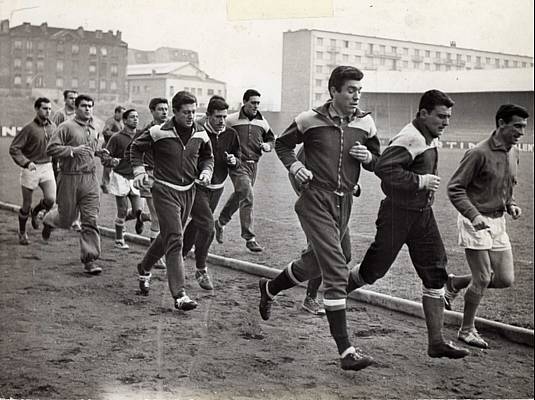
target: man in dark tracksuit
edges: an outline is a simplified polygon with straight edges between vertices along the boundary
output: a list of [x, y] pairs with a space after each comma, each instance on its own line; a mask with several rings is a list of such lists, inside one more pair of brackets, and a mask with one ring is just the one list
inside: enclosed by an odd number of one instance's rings
[[47, 147], [47, 154], [60, 160], [61, 168], [58, 177], [57, 200], [58, 207], [47, 213], [43, 221], [43, 238], [47, 241], [53, 228], [69, 228], [80, 212], [81, 218], [81, 233], [80, 237], [81, 259], [87, 273], [92, 274], [98, 274], [103, 270], [93, 262], [99, 258], [101, 250], [99, 230], [97, 224], [100, 202], [98, 180], [96, 174], [95, 154], [99, 145], [98, 133], [92, 122], [92, 117], [94, 101], [90, 96], [80, 95], [75, 99], [76, 114], [75, 118], [61, 124], [54, 133]]
[[[259, 311], [264, 320], [269, 319], [274, 295], [307, 280], [322, 276], [324, 287], [324, 304], [331, 332], [337, 346], [341, 361], [341, 368], [348, 370], [358, 370], [369, 366], [373, 360], [368, 356], [358, 353], [349, 340], [346, 323], [346, 292], [349, 270], [342, 245], [348, 232], [348, 226], [353, 200], [353, 190], [359, 179], [361, 165], [372, 172], [380, 150], [380, 144], [376, 134], [376, 128], [371, 115], [359, 113], [358, 104], [361, 93], [363, 73], [354, 67], [340, 66], [333, 70], [328, 85], [332, 100], [319, 108], [301, 113], [284, 133], [276, 140], [275, 147], [278, 156], [299, 184], [307, 183], [308, 187], [301, 194], [294, 206], [310, 248], [301, 254], [300, 259], [292, 262], [273, 280], [261, 279], [259, 283], [260, 291]], [[298, 143], [304, 143], [305, 165], [296, 158], [294, 150]]]
[[253, 231], [253, 206], [254, 194], [253, 189], [256, 179], [259, 160], [263, 152], [268, 152], [272, 150], [272, 145], [275, 137], [268, 123], [258, 110], [260, 102], [260, 93], [253, 89], [247, 89], [243, 96], [243, 106], [239, 112], [229, 115], [227, 119], [227, 125], [238, 132], [241, 149], [241, 165], [229, 173], [234, 186], [234, 192], [229, 198], [221, 211], [218, 219], [215, 223], [216, 239], [219, 243], [223, 242], [223, 228], [231, 219], [234, 213], [240, 209], [241, 237], [246, 240], [246, 247], [252, 252], [262, 252], [262, 248], [256, 241]]
[[[34, 229], [39, 229], [38, 213], [43, 210], [47, 213], [55, 203], [56, 191], [56, 184], [51, 159], [46, 152], [47, 145], [53, 133], [55, 126], [49, 119], [51, 111], [51, 103], [49, 99], [40, 96], [34, 103], [36, 115], [32, 122], [26, 125], [15, 137], [10, 145], [9, 152], [13, 159], [21, 168], [21, 184], [23, 203], [19, 211], [19, 244], [28, 245], [29, 241], [26, 231], [27, 218], [31, 215], [31, 223]], [[43, 198], [33, 209], [31, 208], [33, 192], [39, 186], [43, 192]]]
[[154, 158], [154, 183], [152, 189], [153, 200], [160, 224], [160, 234], [152, 243], [138, 267], [139, 283], [142, 294], [148, 294], [150, 284], [151, 268], [165, 253], [169, 286], [176, 309], [187, 311], [196, 308], [197, 304], [186, 295], [184, 286], [185, 274], [182, 254], [183, 240], [183, 228], [189, 216], [195, 195], [195, 180], [198, 179], [199, 183], [206, 185], [210, 182], [214, 164], [210, 140], [203, 128], [194, 122], [197, 101], [194, 95], [181, 90], [171, 99], [174, 117], [160, 126], [156, 125], [136, 138], [131, 146], [130, 158], [134, 171], [134, 186], [140, 188], [148, 186], [148, 177], [143, 164], [143, 154], [152, 151]]
[[374, 242], [370, 246], [361, 264], [351, 271], [348, 286], [348, 292], [366, 284], [372, 284], [385, 275], [395, 260], [403, 245], [407, 244], [412, 262], [422, 282], [423, 290], [422, 302], [428, 330], [428, 356], [433, 357], [462, 358], [470, 353], [465, 349], [458, 348], [445, 341], [442, 335], [444, 304], [444, 285], [447, 279], [446, 267], [447, 259], [442, 239], [435, 220], [432, 208], [435, 193], [441, 180], [437, 175], [438, 153], [438, 139], [448, 125], [454, 103], [449, 96], [437, 90], [430, 90], [421, 97], [416, 118], [402, 129], [399, 134], [394, 137], [377, 162], [374, 173], [381, 179], [381, 187], [386, 196], [380, 207], [376, 223], [377, 230]]
[[240, 164], [240, 145], [237, 132], [231, 128], [225, 128], [225, 124], [229, 106], [223, 98], [217, 96], [211, 98], [208, 105], [204, 127], [211, 141], [214, 158], [214, 169], [211, 182], [208, 186], [197, 185], [194, 203], [191, 212], [191, 220], [186, 227], [184, 233], [183, 256], [185, 257], [194, 245], [195, 249], [196, 269], [195, 277], [200, 287], [206, 290], [213, 290], [213, 284], [207, 272], [206, 260], [209, 248], [214, 238], [214, 221], [213, 212], [217, 206], [224, 189], [224, 184], [230, 170], [237, 168]]

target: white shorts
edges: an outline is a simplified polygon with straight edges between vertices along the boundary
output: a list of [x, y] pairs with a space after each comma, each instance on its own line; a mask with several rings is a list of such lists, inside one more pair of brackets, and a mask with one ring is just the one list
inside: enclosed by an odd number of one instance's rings
[[474, 250], [481, 250], [504, 251], [512, 249], [509, 237], [506, 231], [506, 221], [505, 216], [495, 218], [484, 216], [483, 217], [490, 228], [476, 231], [469, 219], [466, 218], [459, 214], [457, 222], [458, 230], [458, 242], [461, 247]]
[[20, 181], [20, 185], [31, 190], [35, 190], [42, 183], [51, 180], [55, 180], [54, 174], [51, 161], [50, 163], [36, 164], [36, 170], [32, 171], [27, 168], [21, 168]]
[[110, 194], [121, 197], [129, 195], [134, 195], [139, 196], [140, 194], [138, 189], [133, 186], [133, 180], [130, 180], [121, 175], [111, 171], [110, 173], [109, 192]]

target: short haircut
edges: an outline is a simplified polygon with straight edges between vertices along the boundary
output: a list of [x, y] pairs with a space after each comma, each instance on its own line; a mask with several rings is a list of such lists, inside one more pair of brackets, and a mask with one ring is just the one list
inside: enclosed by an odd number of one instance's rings
[[133, 109], [128, 109], [123, 112], [122, 119], [125, 120], [127, 119], [129, 115], [133, 112], [137, 112], [137, 110], [132, 108]]
[[207, 113], [211, 115], [214, 111], [227, 110], [228, 110], [229, 106], [228, 104], [223, 97], [216, 95], [215, 95], [210, 98], [207, 108]]
[[64, 100], [67, 99], [68, 95], [71, 93], [77, 94], [78, 92], [75, 90], [67, 89], [69, 90], [64, 90], [63, 93]]
[[82, 94], [80, 95], [78, 95], [75, 101], [75, 107], [78, 107], [83, 100], [86, 101], [91, 102], [94, 107], [94, 99], [88, 95]]
[[189, 92], [185, 91], [179, 91], [173, 96], [172, 101], [172, 108], [175, 110], [179, 111], [182, 105], [189, 104], [197, 104], [197, 100], [195, 96]]
[[435, 89], [432, 89], [424, 93], [420, 99], [418, 110], [418, 116], [420, 110], [424, 109], [429, 112], [432, 112], [436, 106], [445, 106], [449, 108], [455, 104], [453, 100], [449, 96], [443, 92]]
[[119, 105], [115, 107], [114, 111], [115, 113], [120, 112], [126, 109], [124, 106]]
[[51, 102], [48, 98], [44, 97], [38, 97], [34, 103], [34, 109], [38, 110], [44, 102], [45, 103], [51, 103]]
[[149, 103], [149, 109], [152, 111], [154, 111], [157, 105], [162, 103], [168, 105], [169, 105], [168, 100], [165, 98], [155, 97], [157, 98], [152, 98]]
[[518, 105], [512, 104], [504, 104], [499, 107], [495, 117], [496, 127], [498, 127], [500, 118], [506, 123], [510, 123], [514, 115], [525, 119], [529, 118], [529, 114], [526, 108]]
[[246, 102], [251, 98], [249, 97], [257, 96], [261, 96], [261, 95], [257, 90], [253, 89], [248, 89], [244, 92], [243, 97], [243, 101]]
[[358, 81], [362, 80], [364, 75], [362, 71], [355, 67], [351, 66], [337, 66], [331, 73], [328, 83], [328, 90], [330, 95], [332, 86], [336, 89], [339, 93], [346, 81], [350, 80], [354, 80]]

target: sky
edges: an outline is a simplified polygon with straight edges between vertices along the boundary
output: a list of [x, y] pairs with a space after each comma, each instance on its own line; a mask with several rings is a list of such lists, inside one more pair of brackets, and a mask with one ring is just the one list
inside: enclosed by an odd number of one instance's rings
[[200, 67], [213, 78], [227, 82], [228, 101], [232, 104], [239, 101], [244, 90], [252, 86], [262, 93], [263, 108], [277, 110], [280, 106], [282, 54], [282, 33], [288, 30], [317, 29], [445, 45], [454, 40], [458, 47], [533, 56], [534, 36], [534, 0], [404, 0], [363, 1], [359, 0], [133, 0], [0, 0], [0, 18], [9, 18], [11, 27], [26, 22], [37, 24], [45, 22], [54, 27], [76, 28], [80, 25], [89, 30], [120, 30], [124, 41], [132, 48], [150, 50], [163, 46], [191, 49], [199, 53]]

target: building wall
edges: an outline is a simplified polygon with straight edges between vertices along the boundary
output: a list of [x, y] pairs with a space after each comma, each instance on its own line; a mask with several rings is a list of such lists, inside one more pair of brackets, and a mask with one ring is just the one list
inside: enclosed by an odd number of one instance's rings
[[147, 76], [149, 77], [128, 77], [128, 84], [129, 102], [137, 104], [147, 105], [152, 97], [169, 97], [166, 93], [166, 83], [165, 79], [157, 76], [153, 77]]
[[166, 47], [161, 47], [152, 51], [132, 49], [128, 50], [128, 65], [137, 64], [165, 63], [170, 62], [190, 62], [198, 67], [199, 63], [199, 57], [197, 52], [191, 50]]
[[284, 33], [283, 50], [282, 85], [281, 91], [282, 95], [281, 102], [281, 110], [289, 112], [298, 112], [304, 110], [303, 104], [310, 104], [313, 94], [313, 90], [311, 74], [311, 68], [313, 61], [311, 50], [311, 35], [309, 31], [293, 32], [290, 40], [285, 40], [288, 33]]

